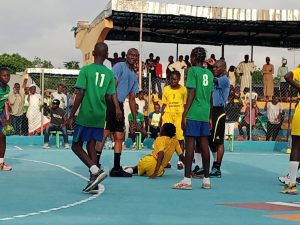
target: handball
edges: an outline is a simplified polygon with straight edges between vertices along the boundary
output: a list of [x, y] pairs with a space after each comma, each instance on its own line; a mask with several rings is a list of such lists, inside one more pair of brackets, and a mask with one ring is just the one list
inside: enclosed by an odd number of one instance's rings
[[14, 129], [12, 125], [7, 125], [3, 127], [2, 130], [3, 135], [8, 136], [13, 135], [15, 133]]
[[286, 154], [291, 154], [291, 148], [287, 148], [286, 150]]

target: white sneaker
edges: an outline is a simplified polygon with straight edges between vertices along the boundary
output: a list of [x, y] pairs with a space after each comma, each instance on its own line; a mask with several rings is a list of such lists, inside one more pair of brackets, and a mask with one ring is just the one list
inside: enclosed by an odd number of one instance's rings
[[289, 184], [290, 180], [289, 174], [285, 175], [287, 176], [282, 176], [278, 177], [278, 179], [282, 184], [287, 185]]
[[203, 178], [202, 188], [205, 189], [211, 189], [211, 187], [210, 178]]
[[50, 148], [49, 143], [45, 143], [43, 146], [43, 149], [49, 149]]
[[67, 149], [71, 148], [70, 147], [68, 143], [66, 144], [65, 144], [64, 148]]

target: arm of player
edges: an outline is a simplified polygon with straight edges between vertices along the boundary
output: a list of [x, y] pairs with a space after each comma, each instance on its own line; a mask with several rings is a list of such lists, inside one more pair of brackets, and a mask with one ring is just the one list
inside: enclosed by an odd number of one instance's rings
[[288, 72], [284, 77], [286, 81], [300, 93], [300, 87], [293, 79], [294, 75], [293, 72]]
[[75, 114], [79, 107], [81, 103], [84, 96], [85, 90], [83, 89], [78, 89], [76, 93], [73, 107], [72, 107], [70, 115], [66, 122], [66, 124], [69, 128], [72, 124], [72, 122], [75, 116]]
[[152, 175], [148, 177], [150, 178], [148, 179], [155, 179], [157, 177], [159, 169], [162, 163], [164, 157], [164, 153], [165, 152], [161, 151], [159, 153], [158, 151], [158, 156], [155, 169]]
[[182, 115], [182, 119], [181, 126], [184, 131], [185, 131], [186, 127], [186, 117], [187, 113], [191, 106], [195, 96], [195, 89], [191, 88], [189, 89], [189, 93], [187, 101], [185, 105], [183, 114]]

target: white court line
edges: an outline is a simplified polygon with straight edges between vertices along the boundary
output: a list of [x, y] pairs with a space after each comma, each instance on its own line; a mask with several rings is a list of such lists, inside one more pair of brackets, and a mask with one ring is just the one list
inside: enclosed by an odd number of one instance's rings
[[22, 148], [18, 146], [14, 146], [15, 148], [19, 150], [24, 150]]
[[271, 204], [285, 206], [297, 207], [300, 208], [300, 206], [299, 202], [293, 202], [289, 203], [283, 202], [267, 202], [265, 203]]
[[[13, 220], [14, 219], [27, 217], [32, 216], [40, 215], [42, 214], [60, 210], [70, 208], [93, 200], [99, 196], [105, 191], [105, 187], [103, 185], [99, 185], [99, 193], [91, 196], [87, 198], [76, 202], [61, 206], [43, 210], [37, 211], [39, 212], [34, 212], [12, 216], [10, 217], [0, 218], [0, 222], [3, 221]], [[89, 179], [83, 176], [82, 175], [70, 170], [63, 166], [56, 164], [46, 162], [42, 161], [26, 159], [15, 158], [7, 157], [7, 158], [25, 161], [39, 163], [48, 165], [52, 166], [57, 167], [83, 179], [88, 181]]]

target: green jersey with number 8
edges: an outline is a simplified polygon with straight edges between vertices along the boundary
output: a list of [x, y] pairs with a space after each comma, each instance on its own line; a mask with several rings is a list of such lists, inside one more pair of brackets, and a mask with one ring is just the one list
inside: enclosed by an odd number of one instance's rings
[[96, 64], [91, 64], [83, 67], [81, 69], [75, 85], [76, 88], [84, 89], [85, 91], [83, 99], [80, 108], [79, 113], [76, 119], [76, 123], [82, 126], [98, 128], [104, 128], [106, 120], [106, 102], [105, 95], [111, 95], [115, 93], [115, 87], [114, 76], [111, 70], [106, 67], [107, 66]]
[[211, 95], [213, 88], [213, 79], [214, 77], [210, 70], [203, 68], [199, 66], [194, 66], [189, 68], [187, 77], [187, 81], [186, 85], [188, 89], [195, 89], [195, 94], [194, 99], [187, 113], [187, 119], [192, 120], [198, 121], [209, 122], [210, 112], [210, 105]]

